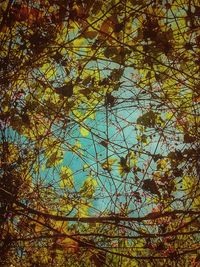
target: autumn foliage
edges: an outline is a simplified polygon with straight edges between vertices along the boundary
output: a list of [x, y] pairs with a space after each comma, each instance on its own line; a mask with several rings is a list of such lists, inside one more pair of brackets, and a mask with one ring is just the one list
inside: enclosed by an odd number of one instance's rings
[[200, 104], [200, 6], [197, 0], [140, 1], [134, 0], [90, 1], [75, 0], [67, 1], [61, 0], [13, 1], [5, 0], [0, 3], [0, 165], [0, 266], [87, 266], [133, 266], [200, 267], [199, 240], [200, 210], [200, 149], [199, 144]]

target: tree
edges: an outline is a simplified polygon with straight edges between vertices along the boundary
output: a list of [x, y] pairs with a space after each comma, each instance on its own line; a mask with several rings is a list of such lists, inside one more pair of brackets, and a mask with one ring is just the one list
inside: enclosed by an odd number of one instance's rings
[[2, 1], [0, 10], [2, 17], [0, 24], [1, 48], [0, 70], [1, 102], [0, 126], [1, 134], [0, 223], [1, 230], [0, 261], [3, 266], [78, 266], [199, 266], [199, 208], [200, 202], [199, 179], [200, 168], [199, 153], [199, 65], [200, 59], [199, 44], [200, 40], [199, 29], [200, 7], [198, 1], [135, 1], [131, 0], [115, 1], [77, 1], [38, 0], [36, 1]]

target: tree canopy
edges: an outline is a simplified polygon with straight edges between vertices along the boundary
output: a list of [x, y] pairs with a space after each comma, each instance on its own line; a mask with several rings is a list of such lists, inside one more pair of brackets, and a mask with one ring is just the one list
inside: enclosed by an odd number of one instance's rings
[[1, 0], [0, 5], [0, 148], [0, 265], [17, 267], [58, 266], [114, 266], [148, 267], [155, 266], [191, 266], [196, 267], [200, 266], [200, 237], [199, 233], [200, 219], [200, 134], [199, 130], [200, 118], [200, 5], [198, 0], [113, 0], [109, 1], [95, 0], [34, 0]]

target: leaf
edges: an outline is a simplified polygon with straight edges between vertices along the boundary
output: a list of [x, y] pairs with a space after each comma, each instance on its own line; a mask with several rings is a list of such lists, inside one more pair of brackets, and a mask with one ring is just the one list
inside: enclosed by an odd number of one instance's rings
[[105, 147], [108, 147], [109, 141], [105, 140], [103, 140], [98, 144], [100, 144]]
[[59, 237], [56, 241], [56, 246], [59, 250], [59, 248], [63, 250], [68, 253], [77, 253], [79, 249], [79, 245], [78, 242], [68, 237]]
[[78, 51], [82, 45], [83, 46], [85, 42], [85, 39], [83, 38], [76, 38], [73, 42], [74, 47], [78, 47], [77, 48]]
[[88, 176], [84, 182], [83, 186], [81, 187], [80, 192], [82, 195], [83, 196], [88, 198], [92, 198], [93, 195], [97, 186], [97, 182], [95, 178], [91, 176]]
[[42, 66], [41, 70], [44, 74], [47, 80], [48, 80], [52, 78], [56, 75], [56, 69], [53, 67], [52, 66], [50, 63], [46, 63]]
[[200, 206], [200, 191], [197, 177], [190, 175], [184, 175], [182, 181], [182, 186], [183, 188], [186, 192], [192, 199], [192, 206], [195, 208], [199, 208]]
[[86, 86], [87, 85], [89, 84], [91, 80], [91, 76], [88, 75], [87, 77], [83, 79], [82, 84]]
[[109, 106], [113, 107], [115, 103], [115, 97], [110, 93], [106, 93], [105, 100], [105, 105], [111, 105]]
[[53, 59], [58, 63], [62, 62], [61, 63], [62, 65], [63, 61], [62, 58], [63, 60], [63, 55], [61, 53], [57, 52], [56, 51], [55, 55], [52, 56]]
[[123, 30], [124, 26], [124, 22], [119, 23], [115, 24], [114, 29], [115, 32], [118, 33]]
[[125, 174], [130, 172], [131, 170], [131, 169], [127, 161], [127, 158], [121, 157], [120, 160], [118, 169], [121, 176], [125, 175]]
[[189, 176], [185, 175], [184, 177], [183, 175], [182, 183], [183, 189], [187, 191], [188, 192], [190, 192], [195, 185], [195, 177], [191, 176]]
[[74, 145], [71, 147], [71, 151], [76, 152], [74, 153], [79, 153], [77, 152], [82, 150], [81, 149], [82, 146], [80, 142], [76, 141]]
[[63, 158], [62, 153], [58, 150], [54, 152], [53, 152], [48, 159], [46, 163], [46, 168], [50, 168], [59, 164]]
[[125, 175], [125, 174], [130, 172], [132, 168], [136, 169], [136, 165], [138, 160], [136, 155], [134, 151], [129, 151], [129, 152], [124, 159], [124, 157], [121, 157], [120, 160], [118, 170], [121, 176]]
[[80, 132], [83, 137], [87, 137], [89, 134], [89, 132], [85, 127], [81, 126], [80, 128]]
[[187, 143], [191, 143], [196, 141], [196, 137], [194, 136], [192, 136], [187, 133], [185, 134], [184, 135], [184, 142]]
[[103, 22], [101, 26], [100, 30], [102, 33], [106, 33], [106, 34], [114, 30], [113, 29], [113, 28], [115, 24], [116, 18], [113, 16], [109, 16], [111, 17], [106, 18]]
[[124, 72], [124, 69], [120, 68], [121, 69], [113, 69], [110, 75], [110, 78], [115, 81], [119, 81], [122, 76]]
[[114, 56], [118, 55], [118, 51], [117, 48], [113, 47], [106, 47], [106, 49], [104, 51], [104, 56], [107, 58], [112, 58]]
[[22, 121], [26, 127], [29, 127], [30, 125], [30, 119], [28, 114], [26, 113], [25, 113], [21, 115]]
[[155, 194], [159, 196], [160, 196], [160, 191], [159, 193], [158, 187], [156, 183], [153, 179], [151, 180], [152, 179], [147, 179], [143, 181], [142, 189], [149, 192], [153, 194]]
[[83, 33], [83, 35], [84, 37], [89, 39], [93, 39], [98, 35], [98, 31], [87, 31]]
[[108, 160], [107, 160], [103, 163], [101, 165], [104, 170], [111, 171], [112, 169], [112, 165], [118, 160], [115, 158], [108, 158]]
[[153, 127], [155, 126], [157, 114], [152, 111], [150, 111], [146, 113], [141, 116], [137, 119], [137, 123], [144, 126], [149, 127]]
[[74, 181], [73, 172], [69, 167], [65, 166], [64, 165], [61, 169], [60, 174], [61, 181], [60, 182], [60, 187], [63, 188], [67, 187], [68, 188], [72, 189], [74, 186]]
[[160, 154], [156, 154], [152, 155], [153, 160], [156, 162], [160, 159], [163, 159], [163, 156]]
[[147, 214], [146, 217], [149, 219], [154, 219], [158, 218], [161, 213], [162, 212], [159, 212], [155, 211], [157, 212], [152, 212]]
[[63, 96], [67, 97], [71, 97], [73, 94], [73, 86], [74, 88], [72, 81], [69, 82], [64, 85], [60, 87], [56, 87], [54, 88], [56, 93]]
[[164, 158], [161, 158], [157, 160], [157, 169], [166, 170], [168, 169], [168, 159]]
[[89, 119], [94, 120], [96, 115], [96, 113], [97, 112], [93, 111], [91, 113], [90, 111], [88, 118], [91, 118]]
[[88, 215], [88, 212], [89, 206], [85, 204], [79, 204], [77, 208], [77, 214], [78, 218], [85, 217], [89, 216]]

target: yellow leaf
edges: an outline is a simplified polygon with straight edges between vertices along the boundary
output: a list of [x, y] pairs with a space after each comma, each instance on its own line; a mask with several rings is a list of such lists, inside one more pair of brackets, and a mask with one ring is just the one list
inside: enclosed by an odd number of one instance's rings
[[53, 64], [47, 63], [43, 65], [41, 69], [44, 74], [46, 78], [46, 79], [53, 78], [56, 74], [56, 68], [51, 65]]
[[58, 150], [54, 152], [48, 157], [47, 163], [46, 161], [46, 167], [48, 168], [52, 168], [50, 167], [56, 166], [61, 163], [63, 158], [63, 154], [62, 151]]
[[195, 208], [199, 208], [200, 204], [200, 190], [198, 184], [198, 179], [194, 176], [187, 176], [185, 175], [182, 180], [182, 184], [183, 188], [186, 192], [186, 193], [190, 195], [193, 201], [192, 202], [193, 207]]
[[94, 112], [90, 113], [90, 115], [88, 117], [93, 120], [95, 119], [95, 117], [96, 113]]
[[89, 169], [90, 169], [90, 165], [86, 164], [84, 164], [83, 167], [83, 171], [85, 171]]
[[104, 170], [111, 171], [112, 169], [112, 165], [118, 160], [115, 158], [110, 158], [103, 163], [101, 164], [103, 165], [101, 165]]
[[80, 132], [83, 137], [85, 137], [89, 135], [89, 131], [84, 127], [81, 126], [80, 128]]
[[74, 145], [72, 147], [72, 151], [76, 152], [81, 149], [82, 146], [80, 142], [76, 141]]
[[2, 109], [4, 113], [5, 111], [5, 114], [8, 110], [9, 112], [9, 106], [8, 105], [4, 105]]
[[77, 251], [78, 249], [78, 242], [77, 242], [70, 238], [66, 237], [60, 237], [56, 242], [58, 245], [62, 247], [62, 249], [63, 249], [68, 252], [72, 252], [72, 253]]
[[88, 212], [89, 206], [88, 207], [87, 203], [82, 203], [84, 202], [80, 203], [77, 207], [77, 215], [79, 218], [82, 217], [87, 217], [88, 216]]
[[165, 116], [167, 120], [171, 120], [173, 116], [174, 116], [172, 112], [167, 112], [165, 115]]
[[71, 189], [74, 187], [74, 182], [73, 171], [68, 167], [64, 166], [61, 168], [60, 175], [61, 179], [60, 183], [60, 187], [63, 188], [67, 187]]
[[68, 230], [68, 222], [64, 221], [54, 221], [54, 228], [61, 232], [62, 233], [66, 233], [67, 234], [68, 233], [67, 228]]
[[96, 185], [97, 187], [97, 182], [95, 178], [91, 176], [88, 176], [84, 182], [83, 186], [81, 187], [80, 191], [84, 197], [86, 197], [91, 198], [93, 195], [95, 191]]

